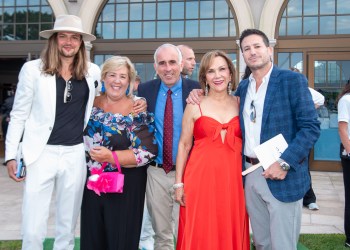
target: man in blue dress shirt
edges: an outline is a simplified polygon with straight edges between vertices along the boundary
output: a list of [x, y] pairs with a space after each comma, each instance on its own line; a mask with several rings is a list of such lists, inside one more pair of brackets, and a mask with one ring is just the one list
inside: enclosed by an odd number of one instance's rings
[[[158, 147], [158, 155], [155, 161], [151, 163], [148, 169], [148, 177], [146, 191], [147, 206], [151, 217], [153, 228], [155, 232], [155, 250], [174, 250], [174, 230], [177, 237], [179, 206], [174, 200], [174, 191], [172, 187], [175, 181], [175, 168], [178, 143], [180, 138], [183, 113], [186, 103], [186, 99], [192, 89], [200, 88], [199, 83], [189, 79], [185, 79], [181, 77], [181, 72], [183, 67], [181, 52], [177, 47], [171, 44], [163, 44], [155, 50], [154, 59], [154, 67], [160, 79], [152, 80], [139, 85], [138, 93], [140, 97], [146, 98], [148, 105], [148, 111], [155, 114], [156, 133], [155, 134]], [[172, 166], [171, 171], [167, 173], [163, 168], [163, 142], [164, 116], [167, 97], [167, 93], [170, 88], [173, 108], [173, 124], [172, 153]]]

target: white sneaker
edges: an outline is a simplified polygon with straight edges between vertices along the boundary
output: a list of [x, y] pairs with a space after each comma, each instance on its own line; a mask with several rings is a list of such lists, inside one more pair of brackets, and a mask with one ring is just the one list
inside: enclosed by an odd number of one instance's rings
[[309, 210], [319, 210], [319, 206], [315, 203], [311, 203], [307, 206]]

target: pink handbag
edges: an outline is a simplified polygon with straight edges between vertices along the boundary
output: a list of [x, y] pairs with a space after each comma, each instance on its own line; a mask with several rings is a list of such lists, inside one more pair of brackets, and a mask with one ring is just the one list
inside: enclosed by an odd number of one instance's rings
[[112, 155], [114, 159], [118, 172], [103, 172], [108, 163], [104, 162], [101, 167], [102, 168], [96, 169], [92, 169], [91, 172], [91, 176], [89, 176], [87, 183], [87, 188], [94, 191], [99, 197], [101, 192], [106, 193], [123, 193], [124, 179], [124, 174], [122, 174], [120, 164], [117, 156], [115, 152], [113, 151], [112, 150]]

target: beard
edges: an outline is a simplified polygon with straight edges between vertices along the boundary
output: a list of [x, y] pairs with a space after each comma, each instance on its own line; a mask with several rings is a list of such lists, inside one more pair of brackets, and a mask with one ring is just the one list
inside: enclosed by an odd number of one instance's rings
[[182, 72], [185, 76], [186, 75], [190, 77], [191, 76], [193, 71], [188, 70], [184, 68], [183, 68]]
[[267, 64], [260, 64], [258, 65], [248, 65], [249, 68], [253, 71], [254, 70], [258, 70], [264, 68], [264, 66]]
[[73, 49], [68, 52], [65, 50], [63, 49], [65, 48], [61, 48], [59, 51], [60, 56], [67, 58], [71, 58], [76, 56], [75, 55], [79, 52], [74, 50]]
[[264, 68], [271, 63], [271, 60], [265, 60], [260, 63], [254, 64], [247, 63], [247, 65], [252, 71], [257, 70], [263, 69]]

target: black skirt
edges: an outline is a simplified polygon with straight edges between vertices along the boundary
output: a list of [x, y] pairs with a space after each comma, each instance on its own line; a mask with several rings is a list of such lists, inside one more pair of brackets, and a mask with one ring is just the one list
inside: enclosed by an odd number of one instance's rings
[[100, 197], [93, 191], [89, 190], [85, 187], [82, 204], [81, 213], [81, 226], [80, 230], [81, 234], [80, 243], [81, 250], [94, 250], [98, 249], [105, 250], [137, 250], [138, 248], [142, 222], [147, 176], [147, 167], [143, 166], [136, 168], [122, 168], [122, 172], [125, 174], [124, 187], [123, 193], [101, 193]]

